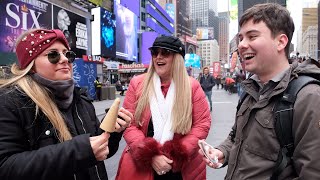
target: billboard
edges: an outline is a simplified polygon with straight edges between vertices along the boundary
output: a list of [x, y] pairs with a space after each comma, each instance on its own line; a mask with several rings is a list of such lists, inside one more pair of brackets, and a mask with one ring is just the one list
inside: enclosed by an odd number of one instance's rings
[[200, 68], [201, 65], [200, 60], [200, 56], [199, 56], [196, 54], [186, 54], [185, 57], [185, 67], [187, 67]]
[[101, 54], [102, 56], [111, 57], [116, 57], [116, 22], [115, 15], [112, 13], [102, 8], [101, 9], [101, 33]]
[[141, 38], [141, 45], [140, 49], [141, 59], [141, 63], [146, 64], [150, 64], [151, 58], [151, 54], [148, 48], [150, 48], [152, 45], [154, 41], [159, 35], [158, 33], [154, 32], [143, 32]]
[[213, 62], [213, 75], [215, 78], [219, 75], [221, 74], [221, 63], [219, 62]]
[[[140, 0], [114, 0], [118, 3], [127, 8], [135, 14], [135, 15], [140, 16]], [[115, 1], [114, 3], [116, 3]]]
[[25, 31], [32, 28], [38, 28], [43, 27], [51, 29], [52, 25], [51, 17], [52, 9], [52, 5], [42, 0], [26, 1], [23, 2], [19, 0], [2, 0], [0, 4], [0, 52], [15, 52], [15, 44], [18, 36]]
[[213, 27], [209, 28], [206, 27], [202, 28], [197, 28], [196, 31], [196, 36], [198, 40], [213, 40], [214, 38], [214, 31]]
[[114, 11], [116, 15], [116, 29], [117, 27], [116, 36], [116, 41], [117, 39], [116, 48], [116, 56], [117, 58], [131, 61], [136, 61], [139, 59], [137, 58], [138, 52], [137, 54], [138, 49], [137, 46], [138, 42], [137, 29], [138, 29], [137, 24], [137, 16], [131, 11], [120, 4], [115, 2], [114, 7]]
[[97, 64], [93, 62], [84, 62], [84, 60], [82, 59], [76, 59], [73, 63], [73, 76], [75, 83], [76, 86], [81, 87], [86, 87], [87, 89], [88, 95], [90, 95], [93, 99], [95, 96], [95, 91], [94, 80], [96, 79], [97, 71]]
[[174, 4], [168, 3], [167, 3], [165, 7], [165, 9], [169, 16], [173, 19], [175, 19], [175, 11]]
[[75, 52], [78, 58], [83, 56], [81, 55], [85, 55], [87, 50], [88, 50], [88, 40], [87, 29], [86, 20], [85, 18], [71, 12], [59, 7], [55, 6], [53, 6], [53, 28], [56, 29], [60, 29], [64, 34], [69, 43], [71, 50]]

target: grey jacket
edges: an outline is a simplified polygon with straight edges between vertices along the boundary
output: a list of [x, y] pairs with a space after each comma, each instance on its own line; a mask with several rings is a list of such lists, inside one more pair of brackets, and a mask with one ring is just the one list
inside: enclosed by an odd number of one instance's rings
[[[290, 80], [302, 74], [314, 73], [320, 75], [319, 63], [308, 60], [299, 65], [297, 63], [292, 65], [289, 70], [284, 76], [266, 96], [259, 96], [257, 83], [250, 79], [243, 81], [244, 89], [248, 94], [236, 115], [234, 127], [236, 131], [235, 143], [231, 143], [230, 136], [221, 144], [217, 148], [221, 150], [224, 154], [228, 165], [228, 170], [225, 179], [229, 180], [233, 179], [240, 180], [244, 179], [263, 180], [270, 179], [277, 160], [280, 147], [275, 131], [273, 111], [277, 96], [286, 89]], [[289, 160], [289, 164], [279, 176], [279, 180], [286, 179], [302, 179], [307, 180], [320, 179], [320, 123], [320, 112], [319, 108], [320, 102], [320, 85], [311, 84], [304, 87], [298, 94], [295, 102], [294, 109], [293, 127], [292, 128], [295, 148], [292, 160]]]

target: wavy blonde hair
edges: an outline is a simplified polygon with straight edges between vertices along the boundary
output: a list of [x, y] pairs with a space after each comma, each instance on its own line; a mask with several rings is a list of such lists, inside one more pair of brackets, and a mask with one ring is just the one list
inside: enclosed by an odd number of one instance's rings
[[[6, 82], [2, 85], [0, 87], [1, 88], [9, 86], [17, 86], [21, 88], [33, 101], [36, 105], [36, 117], [39, 113], [39, 109], [44, 113], [57, 131], [57, 135], [60, 142], [63, 142], [71, 139], [72, 137], [60, 112], [56, 104], [45, 87], [39, 84], [32, 79], [28, 73], [31, 71], [34, 65], [34, 60], [24, 69], [20, 69], [17, 64], [13, 64], [11, 71], [14, 76], [10, 79], [6, 80]], [[28, 31], [27, 31], [20, 36], [17, 40], [17, 45], [21, 40], [21, 39], [30, 33], [38, 29], [33, 29]]]
[[[187, 134], [191, 130], [192, 120], [192, 91], [190, 79], [185, 68], [184, 61], [183, 57], [179, 54], [175, 53], [171, 69], [171, 73], [172, 79], [175, 84], [174, 100], [173, 101], [174, 103], [172, 111], [172, 128], [173, 132], [181, 134]], [[139, 94], [141, 94], [137, 103], [135, 114], [136, 124], [141, 126], [142, 124], [141, 119], [142, 113], [149, 104], [149, 98], [155, 93], [153, 85], [153, 75], [155, 72], [155, 68], [152, 60], [149, 69], [143, 82], [143, 86], [140, 90]]]

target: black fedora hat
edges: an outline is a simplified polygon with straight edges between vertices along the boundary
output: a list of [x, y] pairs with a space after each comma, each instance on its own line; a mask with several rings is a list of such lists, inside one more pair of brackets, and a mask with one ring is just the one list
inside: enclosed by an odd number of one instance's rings
[[149, 49], [156, 48], [161, 48], [170, 50], [178, 53], [182, 55], [183, 58], [185, 55], [185, 50], [184, 46], [180, 40], [179, 38], [172, 36], [161, 36], [156, 38], [153, 44]]

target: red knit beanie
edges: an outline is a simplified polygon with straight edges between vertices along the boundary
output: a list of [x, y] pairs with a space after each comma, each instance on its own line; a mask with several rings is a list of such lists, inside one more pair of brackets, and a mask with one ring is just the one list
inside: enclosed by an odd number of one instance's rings
[[27, 67], [30, 63], [33, 60], [45, 50], [58, 40], [59, 41], [64, 44], [67, 49], [70, 50], [69, 44], [68, 43], [63, 33], [59, 30], [58, 30], [36, 29], [38, 30], [33, 31], [28, 34], [17, 44], [16, 51], [20, 69], [23, 69]]

